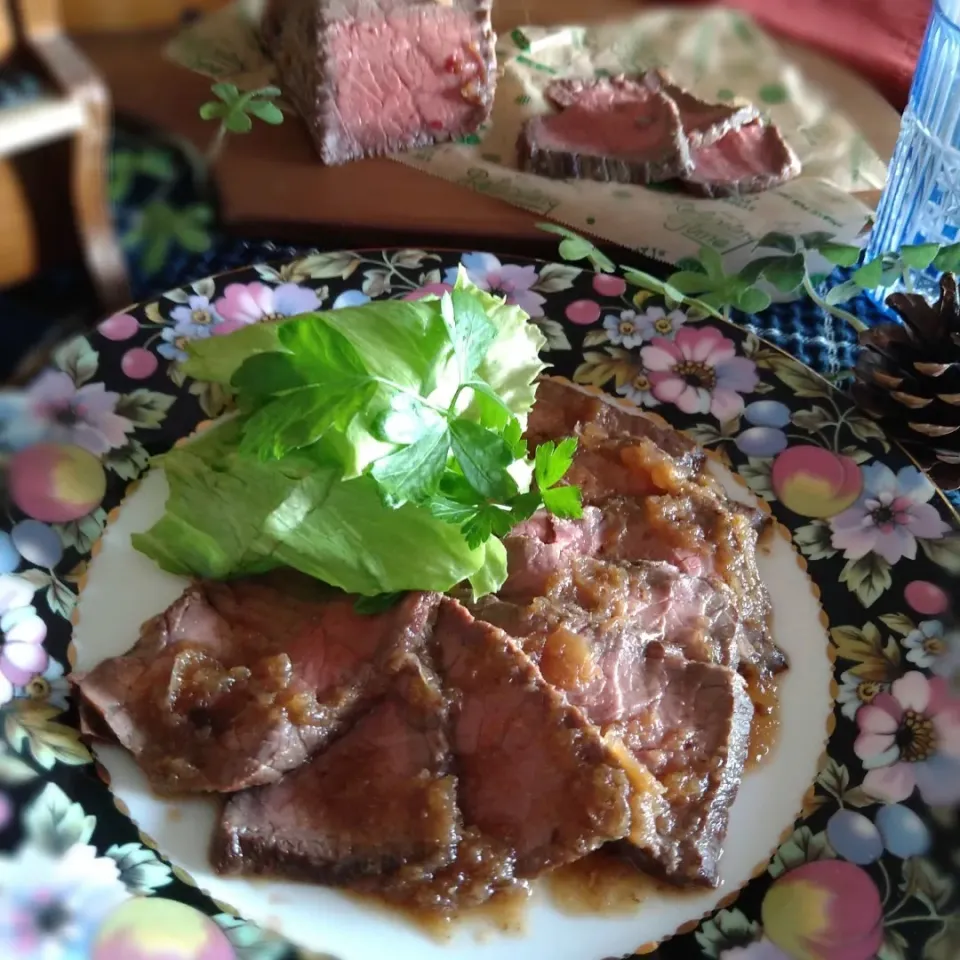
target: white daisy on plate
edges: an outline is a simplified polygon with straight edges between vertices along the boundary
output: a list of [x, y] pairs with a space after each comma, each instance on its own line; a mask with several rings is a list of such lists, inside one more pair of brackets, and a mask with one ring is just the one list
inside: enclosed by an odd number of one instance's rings
[[34, 845], [25, 844], [12, 855], [0, 856], [0, 956], [28, 960], [89, 960], [91, 944], [102, 922], [116, 906], [130, 896], [113, 859], [99, 856], [95, 847], [78, 843], [59, 855], [47, 852]]

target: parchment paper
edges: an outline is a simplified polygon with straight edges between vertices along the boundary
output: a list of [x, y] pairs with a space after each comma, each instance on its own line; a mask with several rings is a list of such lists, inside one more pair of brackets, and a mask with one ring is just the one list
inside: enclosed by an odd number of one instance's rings
[[[885, 166], [850, 119], [839, 113], [815, 83], [787, 60], [780, 48], [745, 15], [720, 9], [648, 11], [626, 22], [595, 27], [542, 28], [525, 26], [499, 39], [500, 73], [493, 116], [484, 130], [464, 141], [396, 155], [392, 159], [568, 225], [575, 230], [618, 243], [668, 262], [693, 254], [706, 242], [724, 254], [730, 269], [746, 261], [757, 239], [771, 229], [794, 233], [820, 230], [851, 241], [865, 225], [871, 212], [849, 192], [883, 187]], [[657, 189], [610, 184], [553, 181], [516, 170], [515, 143], [523, 120], [548, 109], [541, 92], [553, 76], [632, 72], [656, 66], [666, 68], [679, 83], [708, 100], [747, 97], [777, 124], [803, 161], [803, 176], [767, 193], [722, 200], [695, 199], [670, 187]], [[241, 0], [187, 28], [166, 50], [169, 57], [192, 70], [246, 89], [272, 82], [283, 85], [259, 44], [257, 26], [263, 0]]]

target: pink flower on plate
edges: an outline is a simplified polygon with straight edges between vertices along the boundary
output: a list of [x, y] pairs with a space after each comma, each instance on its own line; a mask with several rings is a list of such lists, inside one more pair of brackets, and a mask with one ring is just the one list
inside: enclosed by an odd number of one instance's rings
[[931, 805], [951, 804], [960, 799], [960, 700], [952, 696], [948, 681], [942, 677], [929, 678], [918, 671], [911, 671], [892, 683], [889, 692], [881, 693], [858, 710], [856, 717], [860, 731], [853, 748], [867, 771], [862, 787], [868, 794], [889, 804], [905, 801], [917, 787], [924, 800]]
[[247, 284], [231, 284], [227, 286], [222, 297], [214, 302], [215, 311], [224, 320], [212, 330], [215, 336], [225, 335], [253, 323], [274, 321], [316, 310], [320, 305], [320, 300], [314, 290], [294, 283], [285, 283], [273, 288], [259, 281]]
[[[476, 252], [462, 255], [461, 263], [471, 281], [479, 288], [506, 299], [507, 303], [518, 306], [531, 317], [542, 317], [545, 298], [531, 288], [540, 280], [534, 265], [504, 264], [493, 254]], [[457, 267], [445, 271], [444, 282], [451, 285], [457, 281]]]
[[448, 283], [435, 282], [427, 284], [404, 295], [401, 299], [408, 301], [417, 301], [431, 295], [439, 297], [442, 297], [444, 293], [450, 293], [453, 289], [453, 285]]
[[843, 551], [846, 559], [855, 560], [874, 552], [892, 565], [904, 557], [914, 559], [917, 554], [917, 539], [939, 539], [949, 532], [949, 526], [940, 516], [935, 507], [928, 502], [936, 491], [929, 479], [914, 466], [903, 467], [896, 474], [884, 463], [871, 463], [861, 467], [863, 486], [861, 494], [851, 507], [830, 519], [832, 547]]
[[107, 391], [103, 383], [88, 383], [78, 387], [67, 373], [48, 369], [38, 376], [23, 394], [23, 408], [20, 413], [19, 431], [32, 442], [42, 441], [77, 445], [98, 456], [127, 444], [127, 435], [134, 430], [133, 422], [115, 412], [119, 397], [115, 392]]
[[46, 627], [32, 603], [35, 588], [25, 578], [15, 575], [2, 575], [0, 579], [0, 637], [2, 641], [0, 648], [0, 705], [12, 699], [15, 688], [25, 685], [37, 675], [45, 673], [50, 660], [43, 646], [46, 635]]
[[722, 422], [729, 421], [744, 410], [743, 394], [752, 392], [759, 381], [754, 362], [746, 358], [736, 356], [735, 345], [716, 328], [715, 327], [681, 328], [672, 341], [658, 336], [640, 350], [643, 363], [650, 376], [653, 394], [659, 401], [674, 404], [685, 414], [711, 414]]

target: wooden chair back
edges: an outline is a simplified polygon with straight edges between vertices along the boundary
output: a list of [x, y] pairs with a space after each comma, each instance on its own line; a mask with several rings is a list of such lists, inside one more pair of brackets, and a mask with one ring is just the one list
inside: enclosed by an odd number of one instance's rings
[[[102, 306], [108, 309], [124, 305], [128, 294], [125, 269], [114, 232], [107, 197], [109, 140], [111, 133], [111, 110], [108, 90], [91, 65], [64, 33], [59, 0], [0, 0], [0, 63], [14, 59], [44, 78], [52, 94], [36, 107], [33, 126], [26, 131], [21, 153], [11, 138], [0, 135], [0, 275], [0, 288], [31, 278], [43, 268], [75, 258], [79, 248]], [[0, 109], [0, 129], [5, 121]]]

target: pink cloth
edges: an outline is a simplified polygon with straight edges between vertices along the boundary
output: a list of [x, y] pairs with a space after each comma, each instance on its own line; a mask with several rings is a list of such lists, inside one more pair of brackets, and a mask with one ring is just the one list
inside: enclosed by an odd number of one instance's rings
[[771, 32], [807, 45], [849, 66], [870, 82], [898, 109], [904, 109], [933, 0], [731, 0], [724, 4], [744, 10]]

